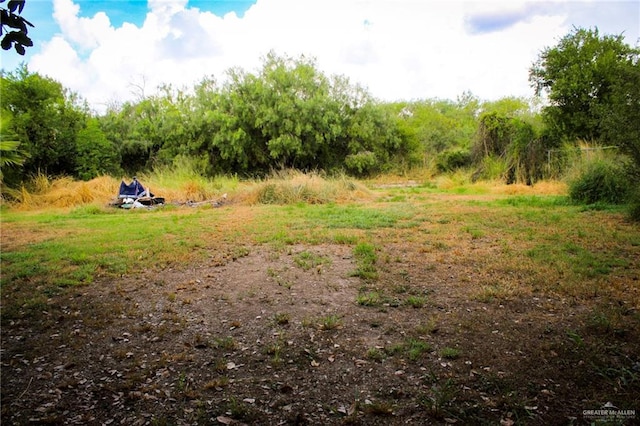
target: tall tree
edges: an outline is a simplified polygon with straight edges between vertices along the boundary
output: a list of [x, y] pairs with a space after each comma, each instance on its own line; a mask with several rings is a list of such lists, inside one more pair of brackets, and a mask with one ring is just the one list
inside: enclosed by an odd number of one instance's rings
[[17, 136], [22, 148], [29, 156], [24, 163], [23, 176], [40, 171], [54, 175], [63, 174], [74, 175], [76, 163], [76, 135], [78, 130], [84, 127], [88, 113], [86, 106], [80, 105], [74, 94], [67, 91], [56, 81], [28, 71], [24, 65], [16, 71], [6, 74], [0, 73], [0, 112], [11, 117], [10, 128]]
[[402, 142], [395, 124], [362, 88], [353, 85], [344, 77], [328, 77], [318, 71], [314, 61], [303, 57], [297, 59], [283, 58], [271, 53], [264, 59], [263, 68], [256, 74], [239, 69], [230, 69], [228, 82], [223, 86], [208, 116], [209, 123], [215, 125], [208, 142], [202, 146], [208, 151], [210, 160], [223, 170], [252, 174], [267, 172], [272, 169], [286, 167], [304, 170], [319, 169], [330, 170], [344, 167], [359, 174], [370, 173], [380, 169], [390, 160], [392, 151], [400, 154]]
[[611, 108], [615, 103], [616, 92], [620, 90], [623, 76], [620, 70], [638, 66], [637, 60], [639, 51], [624, 43], [623, 35], [600, 35], [598, 28], [592, 29], [574, 28], [569, 34], [562, 38], [556, 46], [544, 49], [537, 60], [530, 69], [529, 79], [537, 95], [546, 94], [550, 103], [543, 111], [543, 116], [553, 135], [557, 138], [600, 140], [605, 131], [606, 116], [611, 113]]
[[633, 59], [625, 63], [618, 69], [617, 82], [613, 88], [610, 105], [604, 115], [603, 125], [604, 135], [607, 141], [618, 146], [628, 155], [632, 158], [635, 165], [638, 179], [640, 179], [640, 59], [637, 54]]
[[79, 130], [76, 137], [76, 147], [77, 153], [76, 168], [75, 172], [80, 179], [87, 180], [105, 174], [117, 174], [120, 170], [120, 162], [119, 153], [115, 147], [106, 137], [100, 127], [97, 119], [92, 118], [88, 120], [85, 128]]

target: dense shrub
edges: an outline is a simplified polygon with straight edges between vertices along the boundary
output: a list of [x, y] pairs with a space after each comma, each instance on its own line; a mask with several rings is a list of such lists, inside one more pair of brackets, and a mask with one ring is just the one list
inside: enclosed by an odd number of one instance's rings
[[618, 204], [626, 201], [630, 190], [630, 182], [624, 168], [613, 163], [599, 160], [588, 164], [581, 175], [569, 183], [569, 194], [571, 199], [577, 202], [589, 204], [600, 202]]
[[357, 176], [365, 176], [374, 172], [378, 164], [378, 161], [374, 152], [369, 151], [366, 151], [355, 154], [347, 155], [345, 159], [345, 166], [348, 172]]
[[456, 149], [442, 152], [437, 157], [436, 162], [436, 166], [439, 172], [447, 172], [452, 171], [471, 165], [472, 161], [471, 153], [467, 150]]
[[628, 213], [630, 219], [636, 222], [640, 222], [640, 189], [636, 188], [629, 196], [629, 208]]

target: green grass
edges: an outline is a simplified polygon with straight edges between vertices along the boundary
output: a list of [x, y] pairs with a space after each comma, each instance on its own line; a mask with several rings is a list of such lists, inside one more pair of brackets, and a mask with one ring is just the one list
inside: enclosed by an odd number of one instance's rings
[[306, 271], [313, 268], [317, 268], [323, 265], [327, 265], [331, 263], [331, 259], [329, 257], [316, 254], [310, 251], [305, 250], [299, 253], [294, 256], [294, 263], [299, 267]]
[[353, 249], [354, 256], [356, 260], [357, 268], [351, 275], [367, 280], [374, 280], [378, 278], [378, 273], [376, 265], [378, 258], [375, 246], [368, 243], [360, 243]]
[[407, 222], [413, 227], [415, 223], [411, 221], [415, 215], [414, 208], [410, 205], [391, 205], [383, 209], [370, 207], [365, 205], [351, 204], [347, 205], [327, 204], [329, 205], [314, 206], [311, 208], [306, 208], [301, 211], [304, 221], [298, 226], [307, 226], [311, 225], [329, 228], [371, 230], [385, 228], [392, 228], [400, 226]]
[[366, 354], [366, 358], [372, 361], [375, 361], [380, 362], [384, 360], [386, 356], [385, 352], [379, 348], [375, 347], [372, 347], [367, 350]]
[[423, 356], [431, 350], [431, 345], [425, 341], [413, 338], [408, 338], [405, 340], [385, 348], [385, 352], [390, 356], [396, 356], [405, 357], [413, 362], [419, 361]]
[[573, 270], [577, 275], [588, 278], [594, 278], [598, 276], [611, 274], [612, 270], [618, 267], [625, 267], [630, 264], [627, 260], [616, 257], [614, 253], [599, 253], [590, 250], [570, 241], [560, 241], [559, 244], [553, 244], [545, 243], [539, 244], [526, 252], [527, 256], [539, 262], [548, 264], [559, 270]]
[[512, 196], [496, 200], [489, 203], [494, 205], [501, 206], [523, 207], [530, 208], [545, 208], [564, 207], [571, 204], [567, 196], [540, 196], [532, 195], [526, 196], [520, 195], [518, 196]]
[[440, 354], [442, 358], [447, 359], [454, 360], [459, 358], [461, 354], [461, 352], [459, 349], [450, 347], [446, 347], [440, 350]]
[[319, 329], [324, 330], [334, 330], [342, 326], [342, 320], [338, 316], [334, 315], [328, 315], [319, 319], [318, 324]]
[[[23, 213], [4, 208], [0, 219], [4, 235], [28, 236], [22, 243], [8, 244], [3, 240], [1, 285], [25, 283], [51, 291], [58, 288], [93, 284], [97, 277], [123, 274], [200, 262], [211, 257], [235, 259], [248, 255], [254, 247], [266, 243], [280, 249], [294, 244], [316, 245], [337, 244], [351, 246], [355, 267], [351, 275], [366, 281], [379, 281], [390, 266], [384, 257], [389, 242], [417, 247], [435, 257], [429, 261], [437, 272], [439, 262], [449, 259], [459, 262], [478, 262], [466, 248], [470, 240], [497, 247], [477, 265], [487, 277], [497, 272], [515, 274], [524, 278], [512, 282], [514, 287], [575, 294], [610, 290], [598, 281], [613, 276], [632, 277], [640, 239], [638, 228], [624, 221], [623, 213], [615, 210], [585, 210], [568, 202], [565, 196], [477, 196], [453, 202], [442, 195], [451, 191], [428, 187], [385, 189], [385, 196], [393, 202], [363, 202], [242, 206], [230, 205], [220, 209], [199, 209], [171, 208], [127, 211], [92, 205], [81, 206], [68, 211], [56, 210]], [[500, 282], [477, 282], [477, 300], [501, 299], [518, 292]], [[293, 256], [295, 264], [306, 271], [327, 264], [330, 259], [310, 249]], [[376, 298], [360, 293], [357, 302], [361, 305], [377, 304]], [[405, 301], [415, 307], [425, 301]], [[247, 217], [235, 220], [239, 212]], [[478, 187], [472, 187], [469, 192], [478, 192]]]
[[[34, 232], [45, 235], [40, 241], [30, 243], [16, 251], [3, 250], [0, 256], [3, 268], [2, 285], [17, 279], [27, 279], [44, 284], [69, 286], [90, 284], [97, 275], [122, 274], [128, 272], [165, 266], [184, 259], [200, 259], [204, 254], [202, 250], [206, 244], [202, 234], [193, 232], [194, 226], [200, 219], [197, 213], [175, 215], [171, 212], [149, 211], [97, 210], [82, 207], [67, 214], [57, 213], [45, 213], [28, 215]], [[23, 222], [25, 218], [15, 218], [12, 213], [8, 215], [8, 222]]]
[[421, 308], [425, 305], [426, 301], [425, 297], [412, 295], [412, 296], [407, 297], [406, 302], [407, 305], [412, 307], [415, 308]]
[[358, 305], [371, 307], [378, 306], [382, 305], [383, 301], [382, 297], [379, 292], [373, 291], [369, 291], [360, 294], [357, 296], [356, 301]]

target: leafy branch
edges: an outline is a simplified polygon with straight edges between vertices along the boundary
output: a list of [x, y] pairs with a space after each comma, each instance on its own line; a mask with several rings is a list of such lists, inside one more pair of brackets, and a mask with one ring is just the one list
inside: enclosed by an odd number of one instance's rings
[[[21, 55], [25, 55], [25, 47], [33, 47], [33, 42], [28, 35], [28, 26], [33, 27], [35, 26], [20, 15], [25, 7], [26, 0], [9, 0], [6, 7], [0, 7], [0, 37], [2, 37], [0, 44], [3, 50], [8, 50], [14, 47], [17, 53]], [[0, 3], [4, 3], [7, 0], [0, 0]]]

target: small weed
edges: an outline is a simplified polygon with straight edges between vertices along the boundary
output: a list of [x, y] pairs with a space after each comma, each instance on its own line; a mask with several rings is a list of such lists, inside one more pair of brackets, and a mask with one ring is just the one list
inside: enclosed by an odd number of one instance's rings
[[301, 326], [304, 328], [314, 328], [316, 327], [316, 323], [314, 320], [307, 318], [303, 318], [301, 321]]
[[214, 346], [219, 349], [226, 350], [231, 350], [235, 349], [237, 345], [236, 344], [235, 340], [230, 336], [222, 338], [216, 338], [214, 341]]
[[393, 288], [393, 292], [397, 294], [404, 294], [408, 292], [409, 290], [408, 286], [403, 284], [398, 284], [400, 285], [395, 285]]
[[228, 377], [222, 376], [209, 381], [204, 384], [203, 387], [206, 390], [219, 389], [225, 387], [229, 384], [229, 380]]
[[409, 360], [413, 361], [417, 361], [424, 353], [429, 351], [431, 348], [428, 343], [421, 340], [413, 339], [409, 339], [406, 345], [406, 348], [408, 355]]
[[459, 349], [450, 347], [444, 347], [440, 352], [441, 357], [447, 359], [453, 360], [459, 358], [461, 352]]
[[363, 306], [378, 306], [382, 305], [382, 296], [377, 292], [373, 291], [362, 294], [359, 294], [356, 299], [357, 304]]
[[310, 269], [318, 267], [322, 265], [331, 263], [331, 259], [327, 257], [318, 255], [308, 251], [303, 251], [295, 256], [294, 260], [295, 264], [301, 268], [306, 271]]
[[484, 232], [475, 228], [473, 228], [469, 226], [468, 226], [464, 228], [464, 231], [470, 235], [472, 239], [478, 239], [483, 237], [484, 236]]
[[280, 277], [278, 277], [277, 280], [276, 279], [278, 285], [285, 288], [285, 289], [290, 290], [293, 286], [293, 282], [287, 279]]
[[373, 347], [368, 349], [366, 354], [366, 358], [373, 361], [377, 361], [379, 362], [385, 359], [385, 352], [380, 349], [376, 347]]
[[173, 424], [170, 419], [169, 419], [165, 416], [161, 415], [157, 417], [153, 417], [151, 420], [151, 425], [154, 426], [168, 426]]
[[409, 296], [406, 300], [406, 304], [414, 308], [422, 308], [425, 304], [425, 298], [420, 296]]
[[430, 320], [425, 323], [421, 323], [416, 326], [415, 331], [418, 335], [423, 335], [436, 333], [437, 332], [439, 327], [438, 328], [437, 321], [433, 318], [430, 319]]
[[413, 338], [408, 338], [406, 341], [392, 345], [384, 349], [388, 355], [393, 356], [402, 354], [407, 357], [411, 361], [416, 361], [420, 359], [423, 354], [431, 350], [431, 346], [425, 341]]
[[242, 258], [247, 256], [251, 253], [250, 252], [249, 248], [242, 246], [238, 247], [235, 247], [230, 254], [231, 257], [234, 261], [240, 258]]
[[517, 290], [510, 284], [497, 282], [495, 283], [483, 285], [477, 290], [473, 296], [475, 300], [485, 303], [489, 303], [495, 300], [504, 300], [514, 295]]
[[441, 251], [445, 251], [449, 249], [449, 246], [445, 243], [441, 241], [436, 241], [432, 243], [432, 246], [437, 250]]
[[341, 319], [337, 316], [335, 315], [329, 315], [320, 319], [319, 324], [319, 328], [322, 330], [333, 330], [338, 328], [341, 327], [342, 323]]
[[614, 329], [613, 325], [613, 321], [612, 316], [600, 310], [598, 310], [593, 312], [590, 316], [589, 321], [589, 325], [594, 329], [600, 331], [604, 333], [608, 333]]
[[336, 244], [349, 245], [353, 245], [357, 243], [358, 242], [358, 238], [357, 236], [341, 234], [337, 234], [333, 236], [333, 240]]
[[180, 374], [177, 381], [177, 387], [178, 391], [183, 392], [185, 391], [188, 384], [188, 379], [185, 373], [180, 373]]
[[422, 403], [428, 410], [429, 414], [437, 418], [442, 418], [446, 414], [445, 410], [455, 399], [457, 395], [457, 391], [452, 380], [448, 379], [442, 384], [434, 383], [431, 388], [431, 391], [429, 396], [423, 399]]
[[365, 413], [370, 414], [376, 416], [391, 416], [393, 413], [393, 407], [390, 403], [382, 401], [375, 401], [364, 405], [363, 409], [364, 409]]
[[226, 405], [225, 410], [229, 412], [232, 418], [248, 422], [251, 422], [257, 419], [257, 413], [253, 411], [251, 407], [242, 401], [238, 401], [235, 397], [231, 397], [229, 401]]
[[385, 351], [388, 355], [393, 356], [398, 355], [404, 352], [405, 347], [404, 343], [397, 343], [395, 344], [385, 348]]
[[282, 364], [283, 343], [280, 339], [279, 341], [275, 342], [266, 348], [266, 354], [271, 356], [271, 363], [275, 366]]
[[571, 340], [575, 345], [576, 347], [581, 348], [584, 346], [584, 339], [574, 330], [567, 330], [566, 334]]
[[219, 358], [215, 360], [214, 360], [211, 365], [213, 370], [218, 373], [223, 373], [227, 371], [227, 361], [223, 358]]
[[289, 324], [290, 320], [290, 315], [287, 313], [276, 313], [274, 316], [274, 320], [277, 325], [285, 325]]
[[378, 278], [378, 273], [375, 265], [378, 259], [377, 256], [375, 246], [367, 243], [359, 243], [354, 249], [354, 254], [358, 267], [351, 275], [366, 280], [374, 280]]

